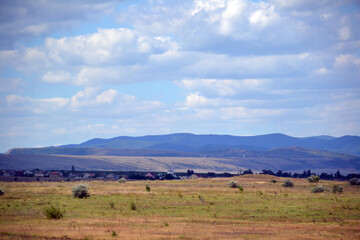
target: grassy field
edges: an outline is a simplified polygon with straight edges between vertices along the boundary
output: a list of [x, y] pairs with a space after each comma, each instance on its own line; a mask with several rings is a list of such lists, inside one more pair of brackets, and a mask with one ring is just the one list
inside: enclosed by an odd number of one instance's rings
[[[336, 184], [344, 187], [344, 194], [335, 194], [331, 192], [311, 193], [311, 188], [318, 184], [309, 183], [304, 179], [294, 179], [294, 188], [285, 188], [281, 186], [285, 179], [261, 175], [249, 175], [231, 178], [170, 181], [138, 181], [122, 183], [114, 182], [84, 182], [89, 185], [91, 197], [84, 199], [73, 198], [71, 190], [75, 183], [63, 182], [0, 183], [0, 187], [6, 194], [0, 197], [0, 239], [200, 239], [318, 239], [360, 239], [360, 186], [351, 186], [346, 182], [319, 181], [330, 190]], [[64, 217], [58, 220], [47, 219], [43, 213], [43, 209], [51, 205], [59, 206], [64, 212]], [[227, 187], [229, 180], [234, 180], [244, 187], [244, 192], [240, 193], [239, 189]], [[131, 210], [129, 205], [133, 202], [136, 206], [136, 210]], [[150, 192], [145, 190], [146, 183], [152, 188]], [[276, 179], [278, 183], [270, 183], [270, 179]]]

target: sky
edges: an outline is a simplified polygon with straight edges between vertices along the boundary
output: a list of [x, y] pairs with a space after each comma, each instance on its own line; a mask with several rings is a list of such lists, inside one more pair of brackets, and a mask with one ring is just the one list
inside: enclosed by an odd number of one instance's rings
[[83, 142], [92, 138], [109, 138], [119, 136], [136, 136], [185, 132], [200, 134], [258, 135], [273, 133], [281, 133], [298, 137], [325, 135], [339, 136], [360, 134], [360, 1], [356, 0], [271, 0], [267, 1], [233, 0], [97, 0], [90, 1], [49, 0], [0, 0], [0, 153], [15, 147], [40, 147]]

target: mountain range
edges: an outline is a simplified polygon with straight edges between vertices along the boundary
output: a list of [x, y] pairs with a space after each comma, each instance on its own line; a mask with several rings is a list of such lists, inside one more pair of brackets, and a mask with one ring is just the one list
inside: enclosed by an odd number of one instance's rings
[[[80, 148], [126, 149], [151, 149], [171, 151], [190, 152], [204, 152], [229, 149], [239, 149], [264, 151], [276, 148], [281, 148], [294, 146], [313, 149], [318, 149], [338, 153], [343, 153], [358, 156], [360, 156], [360, 137], [356, 136], [345, 136], [337, 138], [329, 136], [320, 136], [300, 138], [293, 137], [282, 134], [271, 134], [255, 136], [210, 135], [198, 135], [187, 133], [176, 133], [178, 134], [160, 135], [153, 135], [137, 137], [122, 136], [108, 139], [95, 138], [79, 144], [74, 144], [64, 145], [52, 148], [65, 149], [62, 151], [69, 151], [69, 149], [76, 149], [81, 152]], [[8, 154], [15, 154], [20, 152], [25, 153], [37, 152], [39, 153], [48, 151], [49, 146], [45, 148], [15, 149], [8, 150]]]
[[[293, 137], [282, 134], [271, 134], [255, 136], [207, 135], [198, 135], [187, 133], [178, 133], [166, 135], [153, 135], [137, 137], [122, 136], [108, 139], [95, 138], [79, 144], [71, 144], [54, 147], [34, 148], [17, 148], [9, 150], [0, 160], [0, 169], [5, 161], [9, 164], [10, 159], [28, 158], [31, 154], [41, 156], [41, 160], [46, 155], [53, 159], [55, 155], [60, 155], [65, 158], [86, 160], [75, 156], [86, 156], [93, 161], [97, 160], [106, 161], [106, 157], [101, 158], [93, 156], [118, 156], [117, 160], [111, 159], [111, 164], [104, 168], [124, 168], [121, 158], [126, 156], [139, 157], [159, 157], [159, 163], [165, 157], [173, 157], [171, 165], [176, 165], [176, 159], [183, 158], [193, 158], [195, 166], [197, 160], [206, 158], [220, 159], [223, 164], [225, 158], [228, 172], [232, 165], [236, 169], [251, 168], [255, 170], [267, 169], [278, 170], [291, 170], [295, 171], [303, 169], [331, 170], [340, 169], [347, 171], [360, 171], [360, 136], [345, 136], [337, 138], [329, 136], [320, 136], [300, 138]], [[151, 170], [151, 166], [147, 166], [133, 169], [144, 170]], [[168, 167], [170, 163], [166, 162], [159, 167]], [[126, 167], [131, 168], [132, 162], [126, 162]], [[82, 162], [83, 169], [87, 169], [86, 162]], [[212, 161], [210, 171], [216, 165]], [[206, 170], [206, 164], [199, 169]], [[49, 163], [44, 160], [42, 163]], [[46, 166], [51, 168], [51, 164]]]

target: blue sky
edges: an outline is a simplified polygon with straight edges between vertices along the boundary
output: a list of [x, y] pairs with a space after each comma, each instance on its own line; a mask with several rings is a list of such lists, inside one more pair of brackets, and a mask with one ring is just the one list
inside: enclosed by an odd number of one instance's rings
[[255, 135], [271, 133], [283, 133], [294, 136], [330, 135], [334, 136], [360, 135], [360, 2], [356, 0], [333, 1], [291, 0], [252, 1], [246, 0], [204, 0], [80, 1], [52, 0], [12, 1], [0, 0], [0, 153], [14, 147], [28, 147], [78, 143], [95, 137], [108, 138], [123, 135], [135, 136], [181, 132], [245, 135]]

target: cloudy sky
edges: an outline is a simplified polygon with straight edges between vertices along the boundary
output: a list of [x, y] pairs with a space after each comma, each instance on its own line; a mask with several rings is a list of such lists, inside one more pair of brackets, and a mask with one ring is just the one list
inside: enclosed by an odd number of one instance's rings
[[360, 2], [356, 0], [271, 0], [267, 1], [235, 0], [138, 0], [100, 1], [34, 0], [30, 1], [14, 0], [0, 0], [0, 153], [14, 147], [27, 147], [77, 143], [96, 137], [107, 138], [122, 135], [135, 136], [181, 132], [244, 135], [255, 135], [271, 133], [283, 133], [294, 136], [334, 135], [360, 135]]

